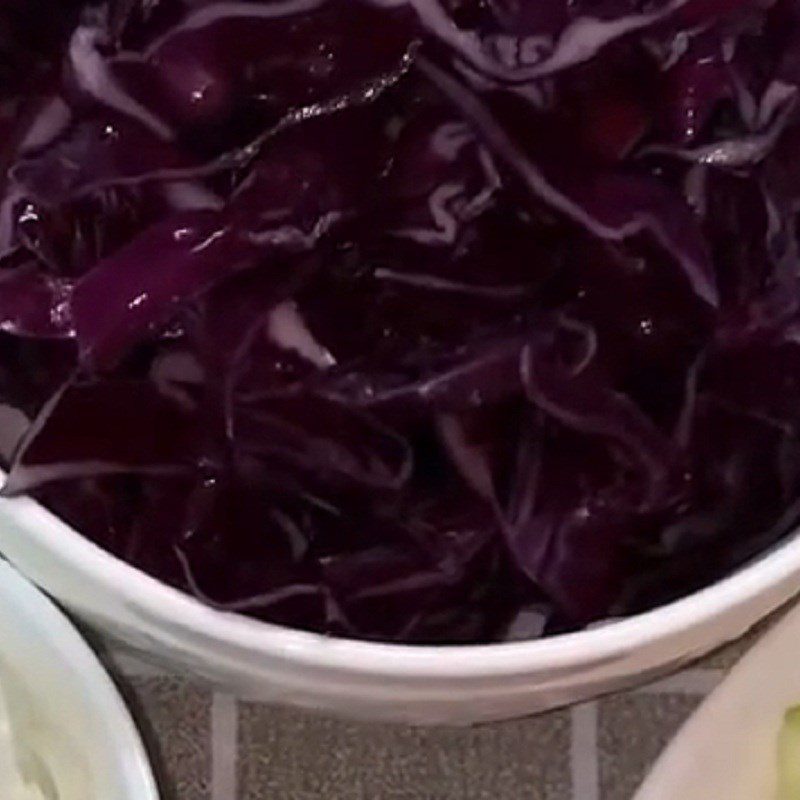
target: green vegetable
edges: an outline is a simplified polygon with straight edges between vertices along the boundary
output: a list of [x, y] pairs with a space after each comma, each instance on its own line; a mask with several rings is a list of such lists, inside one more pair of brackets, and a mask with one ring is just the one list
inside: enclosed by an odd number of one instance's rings
[[795, 706], [786, 711], [782, 728], [779, 735], [778, 750], [779, 781], [778, 786], [778, 800], [800, 800], [800, 706]]

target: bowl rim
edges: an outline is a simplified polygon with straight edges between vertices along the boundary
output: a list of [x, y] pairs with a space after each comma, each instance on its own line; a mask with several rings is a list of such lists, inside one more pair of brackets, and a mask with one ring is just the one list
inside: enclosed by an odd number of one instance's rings
[[[796, 668], [797, 640], [800, 633], [800, 605], [794, 605], [745, 652], [673, 734], [642, 780], [632, 800], [671, 800], [688, 792], [691, 797], [730, 797], [730, 789], [720, 788], [717, 776], [724, 772], [725, 782], [743, 788], [735, 793], [737, 797], [777, 797], [767, 787], [751, 785], [757, 773], [775, 779], [778, 773], [777, 739], [783, 716], [787, 709], [795, 705], [800, 694], [800, 676]], [[758, 771], [747, 769], [747, 759]], [[762, 678], [766, 675], [771, 676], [768, 685]]]
[[[127, 798], [138, 800], [157, 800], [160, 796], [151, 765], [140, 734], [116, 685], [95, 654], [64, 613], [6, 559], [0, 557], [0, 601], [10, 610], [14, 625], [25, 630], [19, 634], [37, 641], [36, 649], [49, 659], [56, 659], [60, 687], [69, 695], [80, 695], [80, 701], [100, 728], [96, 739], [103, 742], [104, 761]], [[97, 762], [97, 750], [92, 750], [89, 754], [93, 761]], [[12, 657], [11, 662], [17, 671], [20, 666]]]
[[372, 642], [325, 635], [279, 625], [212, 608], [180, 590], [162, 582], [101, 548], [33, 499], [22, 497], [0, 499], [0, 520], [4, 514], [46, 550], [54, 553], [77, 574], [86, 576], [126, 602], [130, 608], [152, 620], [168, 620], [171, 631], [186, 630], [237, 652], [249, 651], [262, 657], [317, 670], [341, 672], [368, 678], [411, 680], [466, 680], [497, 676], [513, 676], [602, 663], [700, 626], [737, 607], [741, 607], [800, 572], [800, 536], [793, 534], [736, 572], [708, 586], [655, 609], [584, 630], [532, 640], [464, 645], [426, 645]]

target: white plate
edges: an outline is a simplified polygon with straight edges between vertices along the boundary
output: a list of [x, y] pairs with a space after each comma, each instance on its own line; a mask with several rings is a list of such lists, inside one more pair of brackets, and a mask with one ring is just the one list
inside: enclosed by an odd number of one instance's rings
[[785, 709], [800, 703], [800, 605], [794, 609], [747, 654], [687, 722], [660, 758], [633, 800], [771, 800], [775, 797], [777, 773], [777, 739]]
[[0, 666], [23, 694], [35, 700], [35, 714], [45, 724], [52, 722], [59, 735], [68, 736], [71, 747], [88, 766], [88, 783], [85, 800], [158, 800], [158, 794], [146, 754], [134, 724], [114, 685], [92, 652], [62, 613], [44, 596], [4, 561], [0, 560]]

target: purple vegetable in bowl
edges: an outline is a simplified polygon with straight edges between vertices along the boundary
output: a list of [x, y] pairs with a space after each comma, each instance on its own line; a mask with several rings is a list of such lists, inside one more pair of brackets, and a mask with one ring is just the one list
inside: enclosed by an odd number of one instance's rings
[[649, 608], [715, 581], [788, 534], [800, 519], [800, 20], [800, 0], [140, 0], [19, 0], [0, 8], [0, 452], [9, 470], [4, 494], [30, 493], [110, 552], [212, 605], [287, 625], [357, 638], [413, 642], [474, 642], [538, 636]]

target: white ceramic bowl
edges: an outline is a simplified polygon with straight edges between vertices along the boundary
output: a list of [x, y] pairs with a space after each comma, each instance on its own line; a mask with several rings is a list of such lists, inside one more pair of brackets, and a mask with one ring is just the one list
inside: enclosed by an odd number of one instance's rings
[[692, 716], [660, 758], [633, 800], [772, 800], [777, 797], [778, 755], [778, 735], [786, 709], [800, 704], [800, 670], [797, 665], [800, 636], [800, 607], [796, 607], [746, 655]]
[[729, 578], [670, 605], [599, 628], [536, 641], [476, 646], [401, 646], [349, 641], [278, 627], [212, 609], [126, 565], [88, 541], [35, 502], [25, 498], [0, 501], [0, 551], [23, 572], [89, 622], [150, 657], [202, 677], [239, 695], [323, 709], [361, 718], [402, 720], [417, 723], [466, 723], [516, 717], [577, 701], [645, 680], [684, 663], [737, 636], [800, 588], [800, 537], [793, 538]]
[[[81, 764], [81, 787], [86, 778], [85, 800], [158, 800], [158, 794], [142, 743], [131, 719], [113, 684], [94, 655], [61, 612], [7, 563], [0, 560], [0, 661], [2, 665], [3, 690], [8, 693], [10, 702], [22, 703], [23, 712], [44, 738], [64, 747], [71, 762]], [[0, 796], [6, 797], [1, 787]], [[47, 762], [48, 753], [42, 755]]]

